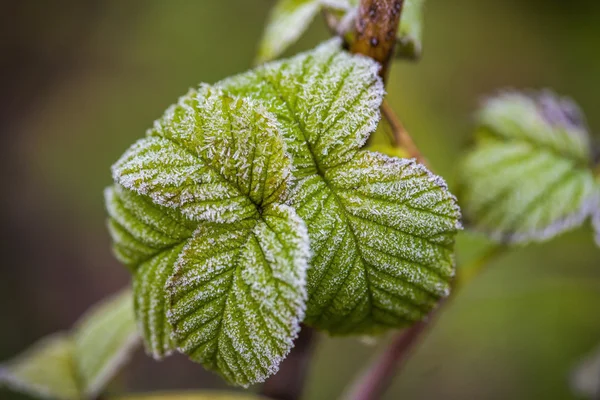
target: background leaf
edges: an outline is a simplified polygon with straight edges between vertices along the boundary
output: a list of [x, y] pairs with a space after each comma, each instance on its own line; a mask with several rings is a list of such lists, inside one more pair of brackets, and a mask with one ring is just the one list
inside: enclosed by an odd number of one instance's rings
[[543, 94], [534, 98], [516, 93], [505, 93], [488, 101], [480, 114], [475, 148], [468, 153], [459, 170], [460, 195], [466, 220], [475, 229], [483, 232], [496, 241], [511, 243], [524, 243], [549, 239], [559, 233], [579, 225], [587, 218], [594, 207], [596, 186], [590, 167], [591, 163], [588, 135], [578, 110], [572, 103], [548, 94]]
[[132, 295], [130, 289], [106, 300], [95, 306], [78, 321], [72, 335], [74, 362], [83, 395], [87, 398], [94, 398], [104, 387], [122, 365], [127, 362], [131, 353], [137, 346], [139, 342], [139, 337], [136, 327], [133, 309]]
[[66, 400], [95, 398], [126, 360], [137, 344], [138, 340], [132, 309], [132, 297], [128, 289], [97, 304], [79, 320], [71, 333], [59, 333], [40, 340], [24, 353], [0, 368], [0, 384], [37, 397]]
[[425, 0], [404, 0], [403, 10], [397, 34], [397, 42], [395, 52], [395, 56], [399, 58], [413, 59], [417, 59], [421, 57], [423, 47], [422, 42], [423, 17], [425, 5]]
[[378, 77], [378, 65], [372, 60], [340, 51], [339, 40], [332, 40], [312, 51], [287, 60], [270, 64], [249, 73], [219, 83], [226, 90], [261, 101], [282, 123], [282, 129], [295, 165], [298, 182], [290, 201], [307, 224], [313, 255], [308, 273], [309, 298], [307, 316], [307, 323], [334, 333], [373, 333], [386, 328], [406, 326], [424, 317], [440, 298], [448, 294], [450, 280], [454, 270], [452, 257], [454, 236], [459, 228], [459, 211], [443, 180], [407, 159], [403, 161], [360, 150], [369, 135], [377, 126], [384, 87]]
[[73, 345], [71, 338], [68, 334], [59, 333], [42, 339], [21, 355], [0, 368], [0, 386], [5, 385], [16, 391], [28, 393], [36, 397], [42, 398], [68, 400], [75, 400], [81, 398], [72, 357]]
[[308, 27], [321, 7], [321, 0], [278, 0], [276, 4], [272, 9], [270, 13], [259, 49], [257, 62], [259, 63], [273, 59], [280, 55], [286, 48], [297, 40]]

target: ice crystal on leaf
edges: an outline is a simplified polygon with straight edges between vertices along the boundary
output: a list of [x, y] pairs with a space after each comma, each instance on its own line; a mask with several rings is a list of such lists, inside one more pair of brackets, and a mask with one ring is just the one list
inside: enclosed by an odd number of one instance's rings
[[98, 395], [108, 381], [125, 361], [139, 341], [133, 313], [131, 292], [127, 290], [102, 302], [91, 309], [85, 316], [81, 318], [71, 332], [58, 333], [40, 340], [24, 353], [0, 368], [0, 386], [5, 385], [11, 388], [37, 397], [64, 400], [94, 399]]
[[335, 334], [379, 332], [384, 329], [403, 327], [423, 318], [449, 290], [454, 270], [452, 255], [455, 234], [459, 228], [459, 210], [444, 181], [413, 161], [396, 159], [360, 149], [376, 127], [384, 89], [378, 75], [378, 64], [366, 57], [351, 55], [341, 50], [339, 40], [331, 40], [312, 51], [284, 61], [272, 63], [216, 84], [225, 91], [258, 101], [276, 116], [295, 166], [294, 173], [297, 181], [289, 203], [307, 223], [313, 256], [308, 274], [308, 292], [307, 323]]
[[184, 96], [157, 121], [146, 137], [132, 146], [113, 167], [113, 176], [117, 185], [107, 191], [107, 207], [117, 256], [129, 265], [134, 274], [135, 309], [147, 351], [157, 358], [164, 356], [175, 346], [189, 357], [218, 372], [232, 383], [244, 386], [261, 381], [276, 371], [280, 362], [290, 350], [304, 314], [306, 295], [305, 279], [308, 255], [308, 238], [304, 224], [292, 208], [285, 204], [292, 181], [291, 163], [275, 117], [256, 101], [227, 95], [217, 89], [204, 85]]
[[534, 97], [512, 92], [503, 94], [487, 101], [480, 113], [476, 147], [468, 154], [459, 171], [460, 195], [466, 219], [469, 224], [500, 242], [523, 243], [546, 240], [564, 231], [579, 225], [597, 208], [596, 199], [597, 186], [592, 173], [589, 137], [578, 108], [570, 102], [545, 93]]

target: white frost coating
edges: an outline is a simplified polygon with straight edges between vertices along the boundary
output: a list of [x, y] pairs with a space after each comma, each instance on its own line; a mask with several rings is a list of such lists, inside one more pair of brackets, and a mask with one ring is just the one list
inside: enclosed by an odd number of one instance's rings
[[505, 91], [486, 100], [479, 114], [479, 123], [492, 129], [493, 133], [504, 137], [509, 140], [524, 140], [531, 141], [539, 146], [546, 146], [560, 154], [583, 161], [589, 161], [590, 153], [590, 139], [585, 123], [580, 116], [580, 111], [570, 100], [561, 98], [549, 92], [535, 93], [527, 95], [514, 91]]
[[571, 102], [546, 93], [533, 97], [509, 91], [487, 101], [479, 116], [481, 126], [477, 146], [465, 159], [460, 168], [459, 178], [461, 194], [466, 219], [473, 229], [484, 233], [492, 239], [502, 243], [523, 244], [533, 241], [544, 241], [582, 224], [593, 211], [596, 186], [590, 167], [591, 163], [589, 137], [579, 111]]
[[460, 228], [460, 212], [444, 181], [412, 161], [387, 158], [360, 150], [368, 137], [376, 128], [380, 117], [379, 109], [384, 93], [383, 85], [378, 76], [379, 65], [371, 59], [346, 53], [340, 49], [340, 39], [334, 39], [308, 52], [290, 59], [269, 64], [218, 84], [226, 92], [253, 98], [261, 102], [279, 119], [288, 149], [293, 158], [297, 181], [289, 202], [307, 223], [313, 256], [307, 279], [309, 294], [307, 323], [335, 333], [371, 333], [387, 328], [405, 326], [427, 314], [441, 297], [449, 293], [449, 281], [454, 273], [452, 250], [455, 234]]
[[186, 245], [167, 285], [171, 303], [168, 317], [173, 327], [173, 339], [179, 344], [179, 350], [210, 369], [220, 371], [228, 381], [245, 387], [263, 380], [277, 371], [280, 363], [289, 352], [298, 333], [304, 313], [306, 298], [306, 271], [309, 254], [308, 237], [304, 224], [290, 207], [275, 204], [265, 209], [260, 220], [254, 221], [246, 220], [232, 225], [200, 224], [193, 240]]
[[[145, 138], [133, 145], [113, 167], [113, 175], [119, 186], [106, 191], [111, 230], [120, 254], [132, 262], [136, 317], [147, 351], [157, 359], [168, 355], [173, 347], [221, 374], [230, 382], [245, 386], [263, 380], [277, 369], [279, 363], [289, 351], [298, 332], [305, 308], [308, 240], [305, 226], [292, 209], [285, 205], [293, 179], [292, 165], [277, 121], [261, 102], [224, 95], [220, 90], [203, 85], [199, 89], [190, 91], [157, 122]], [[219, 332], [218, 344], [208, 336]], [[209, 346], [213, 353], [204, 353]]]
[[378, 75], [380, 66], [370, 58], [350, 54], [341, 50], [341, 39], [335, 38], [322, 44], [312, 51], [300, 54], [290, 59], [267, 64], [255, 70], [223, 81], [217, 84], [227, 92], [256, 99], [278, 118], [290, 153], [300, 176], [308, 169], [315, 169], [315, 161], [322, 167], [333, 166], [349, 160], [362, 146], [368, 137], [376, 128], [380, 117], [379, 108], [385, 93], [383, 84]]

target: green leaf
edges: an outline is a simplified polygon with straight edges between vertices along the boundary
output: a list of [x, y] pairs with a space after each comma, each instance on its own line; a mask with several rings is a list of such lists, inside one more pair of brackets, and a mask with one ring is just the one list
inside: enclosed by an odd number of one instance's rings
[[480, 113], [475, 147], [466, 157], [459, 170], [460, 197], [467, 222], [475, 229], [485, 233], [494, 240], [505, 243], [523, 243], [546, 240], [558, 234], [581, 224], [590, 214], [595, 205], [595, 182], [590, 168], [591, 162], [589, 138], [577, 108], [571, 103], [546, 93], [536, 97], [530, 97], [516, 93], [505, 93], [488, 101]]
[[[145, 138], [133, 145], [113, 167], [113, 175], [118, 187], [107, 191], [107, 201], [116, 248], [127, 250], [124, 259], [133, 262], [136, 314], [141, 326], [147, 351], [159, 359], [173, 348], [172, 338], [179, 350], [221, 374], [232, 383], [245, 386], [263, 380], [277, 370], [279, 363], [290, 350], [304, 313], [306, 292], [305, 281], [308, 253], [308, 239], [304, 225], [293, 210], [283, 204], [287, 200], [291, 176], [291, 162], [274, 116], [258, 103], [223, 94], [220, 90], [205, 85], [183, 97], [158, 120]], [[249, 321], [254, 323], [245, 331], [234, 328]]]
[[78, 321], [71, 333], [58, 333], [41, 340], [24, 353], [8, 363], [0, 371], [0, 385], [5, 384], [12, 389], [39, 397], [66, 400], [88, 398], [95, 398], [126, 360], [139, 341], [132, 310], [131, 292], [126, 290], [96, 305]]
[[42, 339], [25, 352], [14, 359], [0, 369], [0, 386], [4, 385], [16, 391], [28, 393], [35, 397], [52, 399], [75, 400], [81, 398], [72, 358], [73, 344], [69, 334], [59, 333]]
[[272, 205], [265, 208], [260, 220], [245, 220], [229, 225], [209, 223], [200, 224], [194, 239], [187, 244], [168, 286], [171, 303], [169, 316], [180, 350], [212, 370], [220, 371], [228, 381], [244, 386], [261, 381], [277, 371], [279, 364], [293, 346], [292, 340], [297, 336], [305, 305], [305, 274], [308, 251], [304, 225], [291, 208], [281, 205]]
[[308, 27], [317, 13], [319, 12], [321, 5], [321, 0], [279, 0], [273, 8], [270, 13], [259, 49], [257, 62], [261, 63], [275, 58], [283, 52], [286, 48], [297, 40]]
[[171, 327], [166, 318], [167, 299], [164, 287], [185, 242], [191, 238], [197, 224], [185, 218], [175, 210], [154, 204], [147, 198], [117, 185], [105, 191], [106, 204], [110, 217], [109, 226], [114, 242], [114, 250], [120, 260], [128, 265], [133, 273], [134, 305], [136, 317], [147, 353], [159, 360], [170, 353], [175, 348], [171, 338]]
[[403, 10], [400, 23], [397, 34], [397, 42], [395, 52], [395, 56], [399, 58], [414, 59], [420, 58], [422, 51], [422, 31], [423, 19], [425, 0], [404, 0]]
[[133, 350], [138, 346], [139, 340], [133, 310], [132, 294], [127, 290], [96, 305], [79, 320], [72, 333], [74, 352], [74, 361], [84, 397], [89, 398], [95, 398], [120, 367], [125, 363]]
[[221, 82], [219, 86], [232, 93], [250, 97], [260, 102], [277, 116], [295, 166], [294, 172], [298, 181], [290, 202], [307, 224], [313, 256], [308, 274], [309, 299], [307, 313], [307, 323], [334, 333], [369, 333], [392, 327], [403, 327], [423, 318], [449, 290], [454, 269], [452, 257], [454, 237], [459, 227], [459, 211], [454, 197], [449, 193], [443, 180], [410, 160], [395, 159], [360, 149], [377, 126], [383, 86], [377, 74], [379, 66], [373, 61], [360, 56], [353, 56], [341, 51], [339, 40], [332, 40], [312, 51], [287, 60], [266, 65], [256, 70]]

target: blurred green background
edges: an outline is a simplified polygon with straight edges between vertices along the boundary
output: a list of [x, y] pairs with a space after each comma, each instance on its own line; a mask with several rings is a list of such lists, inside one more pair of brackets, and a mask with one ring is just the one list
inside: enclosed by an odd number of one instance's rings
[[[0, 361], [13, 356], [43, 335], [68, 327], [91, 304], [128, 283], [128, 275], [111, 254], [101, 190], [110, 183], [109, 165], [180, 95], [199, 82], [211, 82], [250, 68], [271, 0], [2, 1], [0, 13], [0, 158], [2, 178], [0, 217], [2, 257], [0, 272]], [[589, 225], [550, 242], [517, 249], [490, 264], [488, 269], [457, 296], [386, 395], [385, 399], [573, 399], [569, 385], [569, 373], [580, 358], [600, 341], [600, 249], [594, 246]], [[472, 114], [481, 100], [501, 88], [533, 89], [549, 87], [576, 100], [587, 115], [591, 131], [600, 130], [600, 2], [580, 0], [452, 0], [429, 0], [426, 11], [424, 57], [419, 64], [396, 63], [388, 86], [389, 100], [434, 168], [452, 183], [453, 169], [469, 141]], [[378, 345], [366, 345], [358, 339], [332, 339], [322, 336], [315, 352], [305, 399], [333, 399], [378, 350]], [[138, 352], [129, 368], [113, 383], [112, 391], [138, 391], [181, 388], [226, 388], [225, 383], [199, 366], [176, 356], [157, 364]], [[457, 262], [464, 265], [481, 250], [484, 243], [465, 234], [459, 240]], [[319, 18], [305, 37], [287, 53], [308, 49], [328, 36]]]

